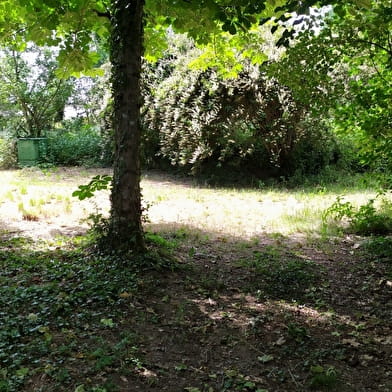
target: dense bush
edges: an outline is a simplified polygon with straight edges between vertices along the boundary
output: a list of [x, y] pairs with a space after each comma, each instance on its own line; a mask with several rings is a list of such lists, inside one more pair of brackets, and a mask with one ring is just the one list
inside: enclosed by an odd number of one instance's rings
[[379, 193], [378, 197], [381, 201], [376, 205], [376, 199], [371, 199], [365, 204], [358, 207], [349, 202], [344, 202], [341, 197], [338, 197], [336, 201], [325, 211], [323, 219], [326, 224], [330, 223], [339, 225], [344, 224], [347, 231], [361, 235], [381, 235], [390, 234], [392, 231], [392, 202], [387, 198], [385, 198], [383, 193]]
[[188, 48], [185, 54], [177, 53], [175, 57], [169, 56], [153, 67], [145, 66], [143, 89], [145, 100], [142, 116], [144, 131], [143, 151], [146, 163], [150, 165], [161, 159], [176, 167], [183, 167], [195, 173], [235, 171], [247, 172], [259, 177], [289, 175], [299, 171], [304, 174], [317, 172], [327, 165], [339, 159], [339, 149], [330, 132], [319, 122], [311, 121], [306, 108], [295, 101], [289, 89], [267, 76], [263, 69], [244, 64], [244, 68], [237, 78], [222, 78], [214, 69], [196, 70], [185, 66], [186, 56], [192, 57], [192, 50]]
[[106, 166], [111, 164], [111, 152], [105, 137], [103, 137], [100, 131], [96, 128], [88, 125], [84, 125], [81, 120], [76, 119], [65, 124], [65, 127], [48, 133], [48, 147], [47, 156], [44, 158], [45, 162], [55, 165], [60, 165], [71, 166], [75, 165], [94, 166]]

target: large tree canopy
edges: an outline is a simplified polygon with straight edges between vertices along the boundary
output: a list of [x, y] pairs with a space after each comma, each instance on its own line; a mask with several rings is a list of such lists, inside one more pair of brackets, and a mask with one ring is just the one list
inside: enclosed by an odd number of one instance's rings
[[291, 89], [296, 99], [308, 107], [331, 126], [353, 146], [362, 163], [368, 166], [386, 169], [391, 167], [392, 97], [392, 0], [379, 0], [373, 2], [371, 8], [364, 10], [347, 10], [343, 5], [325, 17], [323, 29], [315, 35], [306, 30], [297, 36], [296, 45], [290, 48], [283, 59], [272, 67], [272, 74]]
[[57, 122], [63, 119], [65, 106], [73, 91], [71, 80], [58, 79], [55, 74], [57, 63], [54, 58], [54, 54], [47, 50], [41, 50], [36, 47], [31, 47], [24, 52], [25, 56], [15, 50], [7, 48], [1, 51], [0, 64], [0, 126], [9, 133], [17, 136], [40, 137]]
[[[113, 249], [142, 250], [144, 246], [141, 222], [140, 181], [140, 107], [141, 103], [140, 84], [141, 58], [144, 44], [146, 55], [152, 58], [157, 57], [164, 47], [164, 33], [168, 26], [179, 32], [187, 33], [200, 45], [209, 46], [211, 54], [205, 59], [214, 63], [219, 55], [219, 39], [222, 33], [241, 36], [254, 27], [274, 17], [276, 25], [271, 28], [276, 31], [278, 24], [289, 20], [292, 13], [307, 13], [310, 6], [332, 4], [334, 0], [234, 0], [39, 0], [2, 0], [0, 4], [0, 35], [3, 42], [10, 42], [23, 48], [29, 40], [39, 45], [59, 46], [60, 74], [65, 75], [90, 72], [97, 58], [94, 48], [94, 41], [98, 39], [107, 41], [110, 45], [112, 69], [112, 89], [114, 104], [115, 158], [112, 194], [112, 205], [109, 235]], [[286, 44], [292, 35], [291, 31], [283, 29], [279, 43]], [[353, 5], [368, 7], [372, 5], [370, 0], [352, 0]], [[241, 38], [232, 44], [241, 45]], [[252, 56], [249, 51], [243, 56]]]

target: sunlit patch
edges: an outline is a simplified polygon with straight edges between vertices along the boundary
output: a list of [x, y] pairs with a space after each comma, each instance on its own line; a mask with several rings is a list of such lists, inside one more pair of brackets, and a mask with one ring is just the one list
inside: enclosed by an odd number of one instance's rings
[[287, 312], [290, 312], [299, 316], [303, 317], [308, 320], [316, 321], [319, 323], [330, 323], [333, 315], [325, 312], [320, 312], [313, 308], [303, 305], [299, 305], [297, 304], [293, 305], [289, 303], [281, 302], [274, 302], [274, 306], [278, 308]]
[[140, 368], [142, 369], [136, 368], [138, 369], [135, 369], [138, 374], [143, 377], [149, 379], [153, 378], [157, 378], [158, 377], [157, 373], [153, 371], [146, 368]]

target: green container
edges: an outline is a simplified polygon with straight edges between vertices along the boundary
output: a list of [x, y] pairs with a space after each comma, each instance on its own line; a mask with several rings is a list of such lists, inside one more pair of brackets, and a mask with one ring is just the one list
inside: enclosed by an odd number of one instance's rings
[[47, 138], [22, 138], [18, 140], [17, 144], [18, 158], [18, 162], [20, 166], [36, 166], [45, 154], [47, 149]]

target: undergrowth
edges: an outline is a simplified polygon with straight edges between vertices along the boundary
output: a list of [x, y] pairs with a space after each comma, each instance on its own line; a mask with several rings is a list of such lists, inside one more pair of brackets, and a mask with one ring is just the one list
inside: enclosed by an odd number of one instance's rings
[[284, 253], [279, 248], [272, 246], [266, 246], [264, 250], [254, 252], [253, 258], [249, 259], [240, 260], [238, 264], [244, 267], [250, 268], [254, 275], [252, 279], [260, 297], [265, 296], [275, 298], [281, 298], [290, 300], [302, 298], [317, 280], [320, 272], [320, 267], [313, 262], [299, 257], [292, 253]]
[[[0, 325], [0, 392], [19, 392], [25, 387], [29, 390], [40, 390], [38, 385], [29, 385], [36, 379], [50, 378], [51, 391], [73, 391], [78, 387], [77, 380], [86, 379], [82, 391], [111, 391], [109, 378], [105, 376], [109, 369], [117, 369], [120, 374], [127, 374], [130, 368], [142, 366], [142, 361], [137, 345], [137, 338], [129, 331], [120, 328], [123, 313], [129, 305], [129, 300], [137, 292], [140, 282], [144, 282], [144, 278], [136, 266], [144, 264], [139, 260], [125, 260], [117, 258], [113, 255], [104, 257], [90, 254], [83, 249], [70, 243], [61, 245], [53, 250], [47, 250], [47, 243], [40, 246], [22, 238], [1, 241], [0, 266], [3, 272], [0, 276], [0, 315], [2, 321]], [[157, 257], [147, 255], [144, 265], [152, 266]], [[95, 379], [90, 375], [97, 371], [101, 376]], [[106, 382], [100, 382], [98, 378], [104, 378]]]
[[[392, 232], [392, 201], [386, 198], [384, 193], [378, 193], [376, 197], [371, 199], [365, 204], [358, 207], [354, 205], [349, 201], [344, 201], [342, 197], [338, 196], [335, 202], [329, 208], [324, 211], [323, 220], [325, 225], [334, 224], [349, 232], [361, 235], [384, 235]], [[377, 206], [376, 201], [379, 202]]]

